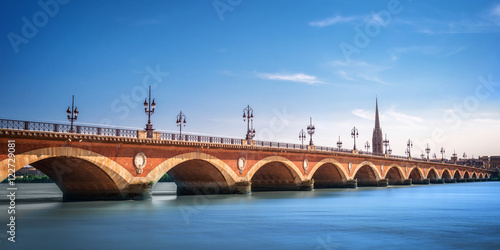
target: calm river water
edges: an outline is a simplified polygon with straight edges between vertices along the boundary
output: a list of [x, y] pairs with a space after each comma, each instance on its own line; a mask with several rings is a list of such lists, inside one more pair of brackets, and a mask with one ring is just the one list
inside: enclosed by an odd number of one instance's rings
[[177, 197], [171, 193], [175, 191], [175, 184], [161, 183], [156, 185], [153, 199], [148, 201], [88, 202], [60, 202], [61, 193], [55, 184], [18, 184], [16, 211], [16, 243], [7, 242], [6, 235], [8, 219], [6, 195], [7, 185], [0, 185], [0, 221], [3, 225], [0, 237], [0, 249], [313, 249], [364, 249], [368, 248], [401, 249], [500, 249], [500, 182], [484, 182], [402, 187], [315, 190], [311, 192], [265, 192], [246, 195], [228, 195]]

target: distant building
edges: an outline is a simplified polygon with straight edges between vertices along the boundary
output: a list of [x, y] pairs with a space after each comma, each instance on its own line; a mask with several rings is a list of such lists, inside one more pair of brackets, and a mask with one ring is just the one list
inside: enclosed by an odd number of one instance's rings
[[376, 154], [383, 154], [383, 140], [382, 131], [380, 125], [378, 107], [378, 97], [376, 100], [376, 106], [375, 123], [375, 127], [373, 131], [372, 142], [372, 152]]
[[46, 175], [44, 173], [29, 165], [26, 166], [22, 168], [15, 172], [16, 176], [17, 177], [21, 177], [27, 175], [31, 175], [42, 176]]
[[490, 159], [490, 169], [500, 169], [500, 156], [491, 156]]

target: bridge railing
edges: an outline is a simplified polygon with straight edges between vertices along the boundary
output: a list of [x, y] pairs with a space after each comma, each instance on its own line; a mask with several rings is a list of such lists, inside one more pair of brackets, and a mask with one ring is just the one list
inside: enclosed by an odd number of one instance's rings
[[[23, 121], [15, 120], [0, 119], [0, 129], [7, 129], [48, 132], [69, 133], [71, 132], [71, 126], [67, 124], [58, 124], [42, 122]], [[237, 145], [242, 145], [243, 141], [242, 139], [229, 138], [186, 134], [182, 135], [170, 133], [161, 133], [160, 139], [163, 140], [210, 143]], [[76, 134], [90, 135], [113, 136], [133, 138], [138, 138], [138, 130], [85, 126], [75, 125], [74, 128]], [[307, 145], [296, 144], [292, 143], [283, 143], [279, 142], [259, 141], [255, 140], [251, 144], [256, 146], [265, 147], [296, 149], [307, 149]], [[351, 149], [345, 149], [332, 147], [316, 146], [316, 151], [323, 151], [336, 152], [351, 153]], [[365, 155], [384, 156], [384, 154], [375, 153], [364, 151], [359, 151], [359, 154]], [[406, 156], [390, 155], [389, 158], [398, 159], [409, 159]], [[430, 162], [441, 163], [442, 159], [432, 159]], [[416, 158], [411, 160], [422, 161], [426, 161], [426, 159]], [[456, 164], [468, 166], [465, 162], [457, 162]], [[455, 162], [446, 159], [446, 163], [454, 164]], [[473, 167], [478, 167], [474, 165]]]
[[[66, 133], [70, 133], [71, 126], [66, 124], [59, 124], [40, 122], [22, 121], [12, 120], [0, 119], [0, 129], [6, 129], [23, 130], [32, 131], [51, 132]], [[97, 127], [73, 125], [76, 134], [93, 135], [112, 136], [129, 137], [133, 137], [137, 138], [137, 130]]]

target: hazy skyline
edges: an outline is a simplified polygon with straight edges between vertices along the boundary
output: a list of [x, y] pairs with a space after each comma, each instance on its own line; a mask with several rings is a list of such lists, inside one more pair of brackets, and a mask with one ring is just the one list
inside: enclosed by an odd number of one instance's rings
[[459, 2], [455, 1], [317, 1], [311, 2], [271, 1], [150, 1], [146, 4], [134, 1], [4, 1], [0, 2], [2, 14], [0, 80], [5, 90], [0, 102], [4, 108], [0, 118], [55, 122], [67, 122], [65, 111], [73, 94], [80, 113], [77, 124], [107, 124], [123, 127], [143, 128], [147, 120], [142, 104], [147, 92], [147, 86], [152, 85], [157, 107], [152, 119], [155, 130], [178, 132], [175, 122], [176, 115], [181, 111], [187, 115], [187, 125], [182, 132], [243, 138], [247, 129], [242, 117], [243, 109], [249, 104], [254, 110], [256, 139], [298, 143], [298, 133], [308, 125], [311, 116], [317, 132], [313, 138], [316, 145], [335, 146], [340, 135], [345, 148], [352, 148], [351, 128], [359, 128], [358, 149], [371, 140], [375, 115], [375, 98], [378, 97], [381, 127], [389, 139], [394, 154], [403, 155], [409, 138], [414, 142], [413, 157], [418, 156], [426, 142], [440, 158], [439, 149], [444, 146], [448, 159], [455, 149], [459, 156], [500, 155], [496, 144], [500, 139], [500, 73], [500, 57], [498, 47], [500, 43], [500, 1]]

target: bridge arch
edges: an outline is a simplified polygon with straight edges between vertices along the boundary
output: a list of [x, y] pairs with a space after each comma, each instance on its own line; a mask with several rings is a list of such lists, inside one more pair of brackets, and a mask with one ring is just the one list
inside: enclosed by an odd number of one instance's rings
[[464, 180], [465, 178], [466, 180], [471, 178], [471, 176], [469, 172], [470, 171], [465, 171], [463, 176]]
[[308, 179], [314, 179], [314, 188], [326, 188], [343, 187], [348, 175], [345, 170], [339, 162], [335, 160], [330, 158], [326, 158], [315, 164], [309, 173]]
[[427, 179], [429, 179], [431, 183], [437, 182], [439, 179], [439, 174], [435, 167], [430, 167], [427, 172]]
[[424, 173], [421, 171], [423, 170], [416, 165], [409, 169], [408, 179], [411, 179], [413, 184], [422, 184], [423, 182], [424, 177]]
[[251, 187], [252, 191], [263, 191], [286, 190], [297, 190], [300, 183], [305, 180], [298, 167], [288, 159], [280, 156], [270, 156], [260, 160], [251, 167], [246, 175], [246, 180], [251, 182]]
[[401, 168], [402, 167], [391, 165], [387, 170], [385, 175], [385, 179], [387, 179], [389, 185], [402, 184], [405, 178], [404, 176], [405, 176]]
[[441, 179], [443, 179], [447, 181], [451, 180], [453, 178], [449, 169], [446, 168], [442, 170]]
[[477, 175], [475, 171], [474, 173], [473, 173], [471, 178], [473, 179], [477, 179]]
[[377, 186], [378, 182], [381, 178], [381, 176], [375, 165], [371, 162], [367, 161], [365, 161], [358, 164], [353, 173], [353, 179], [357, 179], [358, 186]]
[[151, 181], [155, 183], [167, 172], [174, 180], [177, 186], [177, 194], [181, 195], [204, 194], [211, 194], [232, 193], [231, 189], [238, 178], [235, 172], [223, 161], [211, 155], [199, 152], [192, 152], [178, 155], [170, 158], [164, 161], [157, 166], [144, 177], [147, 182]]
[[[22, 153], [16, 155], [16, 171], [25, 166], [29, 165], [33, 166], [49, 176], [62, 191], [64, 200], [88, 200], [111, 199], [125, 199], [127, 195], [125, 191], [132, 181], [134, 177], [127, 170], [117, 163], [109, 158], [89, 150], [71, 147], [49, 147], [29, 151]], [[8, 158], [0, 163], [2, 170], [6, 169]], [[9, 175], [3, 170], [0, 177], [3, 181]]]
[[462, 176], [459, 170], [458, 169], [454, 171], [453, 178], [454, 179], [458, 181], [462, 179]]

